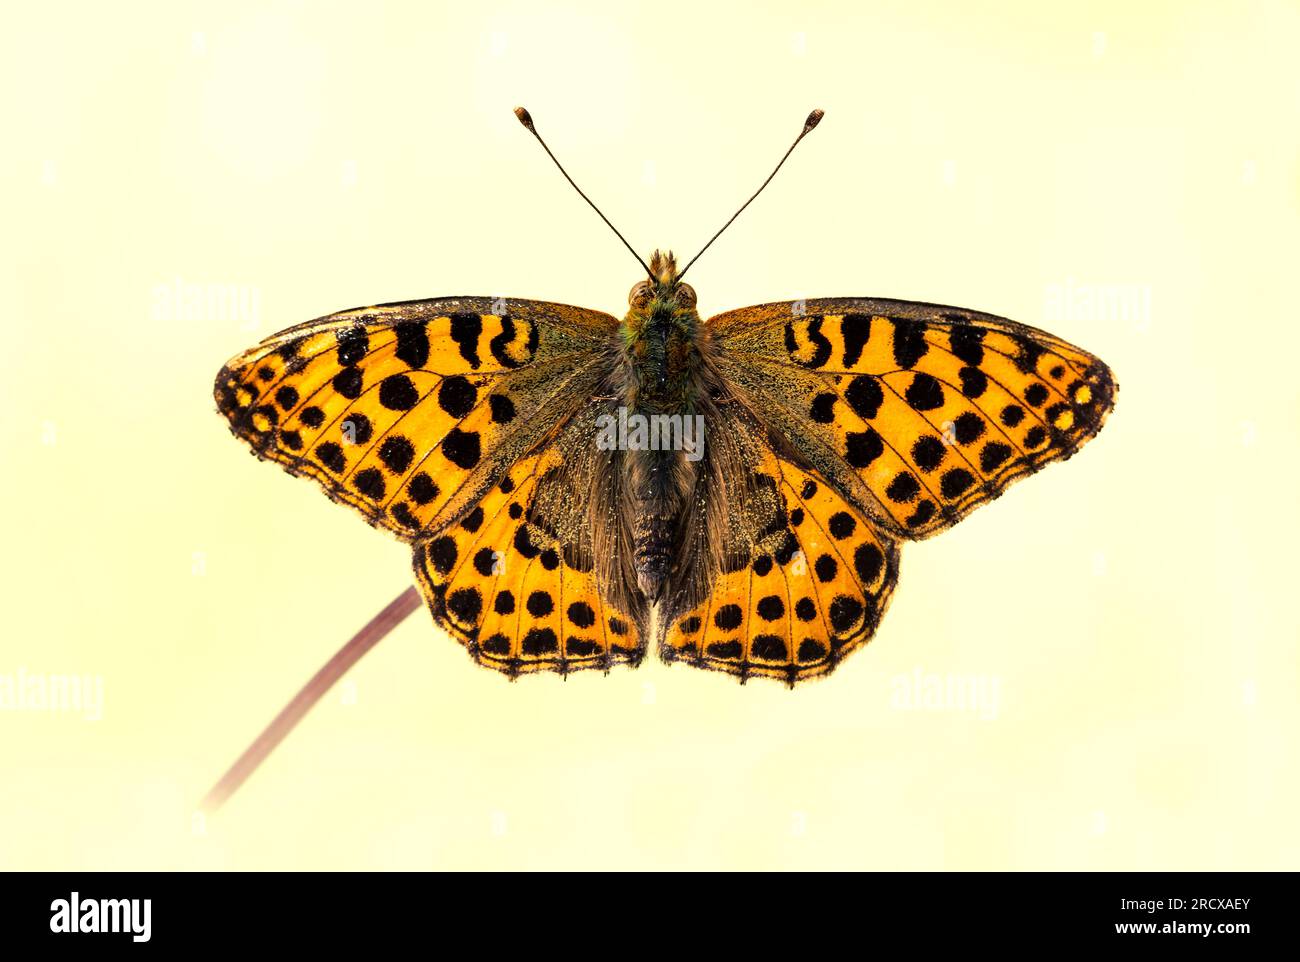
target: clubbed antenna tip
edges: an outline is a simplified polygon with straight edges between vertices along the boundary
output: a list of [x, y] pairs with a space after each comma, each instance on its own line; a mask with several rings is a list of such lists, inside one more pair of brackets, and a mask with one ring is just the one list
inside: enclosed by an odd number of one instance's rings
[[816, 107], [810, 112], [805, 121], [804, 127], [768, 177], [757, 190], [723, 226], [686, 265], [678, 275], [679, 281], [695, 262], [768, 185], [801, 140], [819, 124], [824, 115], [824, 111]]
[[649, 276], [654, 277], [649, 267], [603, 213], [577, 185], [568, 174], [537, 131], [531, 116], [526, 108], [519, 106], [513, 109], [515, 114], [520, 122], [536, 139], [565, 178], [578, 193], [618, 237], [646, 271]]

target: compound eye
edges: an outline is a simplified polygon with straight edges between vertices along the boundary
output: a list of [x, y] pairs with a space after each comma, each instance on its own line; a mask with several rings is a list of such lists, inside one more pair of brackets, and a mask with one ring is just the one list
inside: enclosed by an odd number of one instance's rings
[[629, 294], [629, 303], [631, 307], [638, 309], [643, 309], [649, 304], [653, 296], [650, 281], [647, 279], [638, 282], [631, 290]]
[[683, 283], [676, 288], [676, 300], [679, 306], [686, 308], [695, 308], [697, 301], [696, 291], [689, 285]]

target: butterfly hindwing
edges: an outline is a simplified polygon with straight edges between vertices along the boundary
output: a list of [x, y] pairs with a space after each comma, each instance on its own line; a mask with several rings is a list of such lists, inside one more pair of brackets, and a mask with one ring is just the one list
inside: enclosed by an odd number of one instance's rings
[[466, 647], [477, 662], [511, 675], [543, 671], [567, 672], [593, 668], [605, 670], [617, 663], [639, 664], [645, 649], [639, 619], [610, 605], [596, 586], [587, 530], [546, 516], [544, 490], [562, 459], [559, 445], [551, 445], [515, 464], [470, 512], [454, 524], [416, 543], [413, 561], [419, 585], [436, 620]]
[[928, 304], [863, 298], [838, 298], [771, 304], [725, 313], [708, 321], [720, 353], [719, 369], [815, 468], [844, 491], [886, 531], [899, 538], [925, 538], [952, 525], [974, 509], [998, 496], [1009, 483], [1070, 455], [1097, 433], [1113, 405], [1117, 387], [1109, 368], [1096, 357], [1045, 332], [987, 314]]
[[828, 673], [847, 655], [871, 638], [890, 600], [898, 576], [899, 546], [820, 476], [763, 447], [750, 489], [770, 494], [766, 500], [753, 494], [749, 503], [766, 507], [750, 520], [750, 547], [717, 580], [709, 597], [697, 607], [676, 617], [666, 632], [659, 651], [663, 659], [726, 672], [745, 678], [762, 675], [793, 683]]
[[617, 321], [608, 314], [538, 301], [463, 297], [399, 303], [345, 311], [285, 330], [230, 361], [218, 375], [215, 391], [219, 409], [258, 456], [274, 460], [291, 473], [314, 478], [332, 499], [350, 505], [374, 524], [408, 540], [464, 514], [497, 477], [590, 396]]

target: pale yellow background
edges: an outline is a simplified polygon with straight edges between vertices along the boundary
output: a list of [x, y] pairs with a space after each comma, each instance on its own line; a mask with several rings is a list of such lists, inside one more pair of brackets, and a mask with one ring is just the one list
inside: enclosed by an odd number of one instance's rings
[[[539, 8], [531, 4], [29, 4], [9, 7], [0, 54], [3, 107], [0, 419], [4, 431], [1, 671], [103, 676], [103, 719], [68, 712], [0, 711], [0, 866], [8, 868], [1296, 868], [1298, 861], [1296, 536], [1298, 319], [1293, 285], [1300, 239], [1300, 13], [1294, 3], [921, 4], [657, 4], [638, 12], [601, 2]], [[251, 458], [215, 414], [210, 381], [225, 358], [283, 326], [363, 303], [462, 293], [538, 297], [621, 312], [639, 270], [510, 116], [523, 102], [573, 174], [642, 252], [660, 244], [691, 254], [763, 178], [813, 105], [827, 114], [770, 189], [692, 272], [703, 313], [798, 295], [885, 295], [969, 306], [1043, 326], [1104, 356], [1123, 386], [1105, 432], [1074, 460], [1026, 481], [943, 537], [905, 550], [899, 589], [875, 641], [827, 681], [794, 690], [649, 662], [640, 671], [511, 682], [477, 667], [420, 611], [365, 659], [217, 818], [191, 819], [201, 794], [319, 664], [409, 581], [408, 551], [301, 482]], [[899, 701], [916, 675], [997, 684], [996, 712]], [[1125, 308], [1061, 309], [1058, 293], [1133, 290]], [[234, 302], [169, 303], [185, 287], [239, 293]]]

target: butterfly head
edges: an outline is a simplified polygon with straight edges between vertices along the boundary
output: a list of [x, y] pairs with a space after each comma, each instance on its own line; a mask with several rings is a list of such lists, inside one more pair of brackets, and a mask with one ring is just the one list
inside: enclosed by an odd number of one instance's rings
[[637, 282], [629, 292], [629, 304], [632, 314], [665, 316], [680, 312], [693, 313], [697, 302], [696, 294], [692, 286], [679, 280], [679, 273], [675, 257], [671, 251], [663, 252], [655, 250], [650, 259], [650, 276]]

